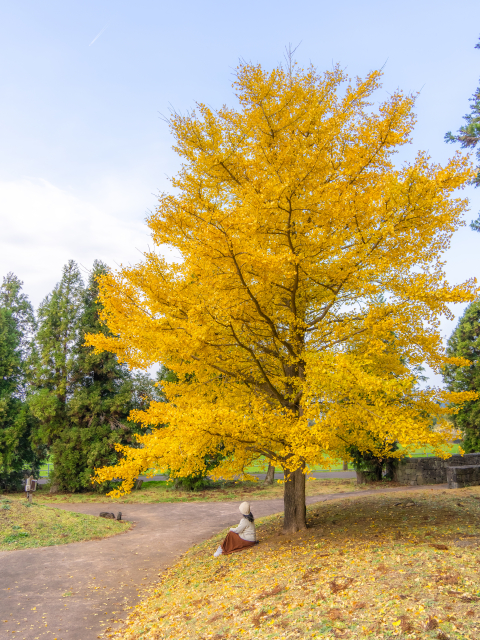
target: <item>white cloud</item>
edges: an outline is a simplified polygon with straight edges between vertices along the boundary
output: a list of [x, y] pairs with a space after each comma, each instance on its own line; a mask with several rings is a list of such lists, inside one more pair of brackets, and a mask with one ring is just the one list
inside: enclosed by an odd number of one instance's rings
[[[83, 199], [42, 179], [27, 179], [0, 183], [0, 276], [12, 271], [25, 282], [25, 290], [36, 306], [60, 279], [62, 266], [71, 258], [88, 269], [97, 257], [113, 267], [118, 263], [138, 262], [149, 243], [148, 229], [143, 220], [144, 212], [132, 212], [132, 205], [139, 193], [137, 188], [119, 185], [108, 189], [105, 198], [95, 198], [95, 202]], [[130, 208], [130, 215], [127, 214], [126, 208]]]

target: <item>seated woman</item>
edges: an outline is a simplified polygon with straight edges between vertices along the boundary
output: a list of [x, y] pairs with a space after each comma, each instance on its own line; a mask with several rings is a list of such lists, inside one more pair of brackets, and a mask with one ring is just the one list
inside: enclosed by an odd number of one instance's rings
[[223, 554], [227, 554], [254, 546], [257, 542], [256, 537], [256, 532], [253, 515], [250, 511], [250, 506], [248, 502], [244, 502], [238, 507], [243, 516], [238, 527], [230, 529], [221, 546], [219, 546], [213, 557], [217, 557]]

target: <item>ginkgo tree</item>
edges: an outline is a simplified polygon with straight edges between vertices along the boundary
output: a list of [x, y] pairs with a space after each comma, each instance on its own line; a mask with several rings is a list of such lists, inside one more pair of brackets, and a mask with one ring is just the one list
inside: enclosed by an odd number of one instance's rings
[[[116, 466], [97, 469], [97, 480], [123, 478], [119, 493], [131, 490], [135, 476], [148, 469], [169, 469], [174, 476], [186, 475], [202, 469], [208, 456], [218, 455], [217, 477], [233, 477], [262, 455], [285, 470], [285, 532], [305, 528], [305, 473], [312, 464], [328, 466], [335, 458], [348, 458], [348, 448], [389, 451], [394, 440], [407, 447], [430, 444], [441, 454], [452, 433], [446, 418], [447, 403], [468, 400], [471, 394], [417, 388], [415, 371], [424, 362], [437, 371], [446, 361], [438, 326], [441, 315], [452, 316], [447, 305], [475, 298], [475, 281], [451, 287], [445, 280], [441, 258], [469, 203], [454, 193], [475, 175], [468, 158], [458, 153], [444, 166], [433, 164], [424, 152], [399, 168], [392, 163], [395, 152], [409, 142], [414, 122], [414, 97], [397, 92], [376, 106], [371, 96], [381, 86], [378, 70], [352, 84], [339, 67], [319, 75], [315, 68], [276, 68], [268, 72], [259, 65], [241, 64], [234, 85], [238, 106], [215, 111], [201, 103], [189, 114], [171, 113], [170, 126], [183, 165], [148, 222], [155, 247], [140, 264], [109, 273], [100, 279], [100, 299], [109, 333], [86, 336], [88, 345], [114, 352], [131, 367], [144, 368], [160, 362], [174, 371], [179, 382], [163, 384], [167, 402], [152, 402], [147, 410], [134, 412], [133, 418], [149, 428], [134, 447], [122, 447], [123, 457]], [[173, 262], [161, 257], [165, 247], [173, 250]]]

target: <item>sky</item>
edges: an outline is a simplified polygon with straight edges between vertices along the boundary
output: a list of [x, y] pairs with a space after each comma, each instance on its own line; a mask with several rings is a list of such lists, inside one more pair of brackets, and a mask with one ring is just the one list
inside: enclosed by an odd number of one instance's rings
[[[240, 58], [269, 68], [282, 62], [286, 45], [299, 45], [295, 56], [302, 67], [312, 63], [321, 71], [338, 63], [353, 77], [383, 66], [383, 87], [374, 97], [379, 103], [396, 89], [419, 93], [416, 106], [417, 122], [412, 145], [403, 150], [399, 160], [412, 159], [419, 150], [426, 150], [435, 162], [445, 162], [457, 147], [443, 143], [444, 133], [458, 129], [480, 77], [480, 50], [474, 48], [480, 35], [480, 3], [476, 0], [406, 0], [401, 3], [388, 0], [305, 1], [261, 0], [230, 4], [216, 1], [164, 3], [150, 0], [0, 1], [0, 277], [13, 270], [24, 282], [24, 288], [36, 307], [60, 279], [62, 266], [71, 258], [77, 261], [86, 275], [97, 257], [112, 266], [137, 262], [151, 242], [144, 218], [155, 208], [157, 194], [170, 188], [168, 180], [179, 168], [168, 127], [162, 119], [172, 107], [184, 113], [198, 101], [217, 107], [234, 102], [232, 86], [234, 70]], [[457, 232], [445, 257], [448, 279], [454, 284], [480, 274], [480, 235], [467, 227]], [[471, 200], [468, 222], [480, 211], [480, 189], [468, 188], [465, 193]], [[448, 338], [464, 307], [454, 307], [457, 320], [442, 322], [442, 334]]]

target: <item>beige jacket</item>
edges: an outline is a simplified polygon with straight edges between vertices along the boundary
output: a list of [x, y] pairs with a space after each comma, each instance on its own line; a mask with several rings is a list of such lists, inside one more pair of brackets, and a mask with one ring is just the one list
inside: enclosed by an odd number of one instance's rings
[[231, 531], [237, 533], [242, 540], [252, 541], [252, 542], [256, 541], [256, 531], [254, 522], [250, 522], [246, 517], [242, 517], [238, 527], [229, 529]]

